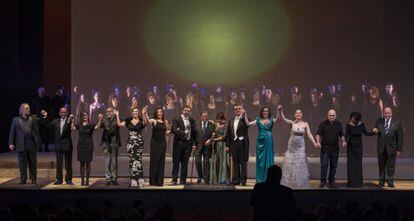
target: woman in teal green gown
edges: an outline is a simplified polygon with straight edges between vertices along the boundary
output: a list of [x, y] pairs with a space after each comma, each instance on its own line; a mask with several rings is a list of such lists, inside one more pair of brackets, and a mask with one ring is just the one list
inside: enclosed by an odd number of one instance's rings
[[257, 125], [258, 129], [258, 135], [256, 143], [256, 183], [265, 182], [267, 175], [267, 170], [270, 166], [274, 165], [274, 145], [272, 133], [273, 125], [278, 119], [271, 116], [270, 109], [267, 107], [263, 107], [260, 112], [260, 116], [254, 121], [249, 122], [246, 116], [245, 118], [246, 122], [249, 126]]

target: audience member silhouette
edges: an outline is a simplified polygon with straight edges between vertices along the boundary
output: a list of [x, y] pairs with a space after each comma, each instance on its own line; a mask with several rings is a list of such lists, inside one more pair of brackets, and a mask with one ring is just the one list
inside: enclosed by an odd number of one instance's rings
[[282, 171], [280, 167], [276, 165], [270, 166], [267, 171], [267, 178], [265, 182], [256, 184], [252, 193], [250, 201], [250, 205], [254, 208], [253, 221], [261, 220], [291, 220], [293, 217], [293, 211], [295, 207], [295, 201], [292, 189], [291, 189], [280, 184], [282, 176]]

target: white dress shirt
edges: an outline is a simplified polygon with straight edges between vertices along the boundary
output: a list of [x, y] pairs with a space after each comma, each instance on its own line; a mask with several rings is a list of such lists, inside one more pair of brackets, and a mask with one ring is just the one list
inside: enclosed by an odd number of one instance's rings
[[60, 121], [60, 134], [62, 135], [64, 124], [65, 126], [66, 118], [61, 118]]
[[[392, 118], [387, 119], [386, 117], [385, 120], [384, 127], [386, 134], [389, 132], [389, 129], [391, 125], [391, 122]], [[388, 125], [387, 123], [388, 121]]]
[[234, 133], [235, 135], [234, 140], [240, 139], [238, 140], [243, 140], [244, 138], [243, 136], [239, 137], [237, 134], [237, 131], [239, 123], [241, 119], [241, 116], [237, 117], [237, 115], [234, 120], [234, 125], [233, 123], [234, 129]]
[[189, 118], [184, 116], [185, 115], [181, 115], [182, 118], [184, 123], [185, 129], [187, 132], [188, 130], [187, 140], [190, 140], [191, 130]]

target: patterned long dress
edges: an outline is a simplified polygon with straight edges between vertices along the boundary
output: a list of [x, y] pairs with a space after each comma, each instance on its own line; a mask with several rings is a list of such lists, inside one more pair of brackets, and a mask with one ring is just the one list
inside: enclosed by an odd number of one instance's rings
[[127, 148], [127, 152], [129, 157], [129, 170], [131, 179], [135, 180], [139, 183], [143, 183], [143, 170], [142, 155], [144, 143], [141, 133], [145, 126], [141, 120], [135, 125], [131, 122], [132, 118], [125, 119], [125, 125], [128, 130]]

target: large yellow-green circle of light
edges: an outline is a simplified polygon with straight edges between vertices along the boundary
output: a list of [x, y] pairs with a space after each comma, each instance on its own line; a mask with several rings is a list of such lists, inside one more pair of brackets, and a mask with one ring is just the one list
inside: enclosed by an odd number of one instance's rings
[[208, 84], [214, 84], [218, 83], [227, 84], [244, 82], [260, 75], [273, 66], [280, 60], [289, 43], [289, 23], [288, 18], [280, 2], [273, 0], [164, 0], [158, 0], [151, 7], [147, 16], [145, 35], [145, 41], [146, 49], [156, 62], [171, 73], [184, 78], [190, 81]]

